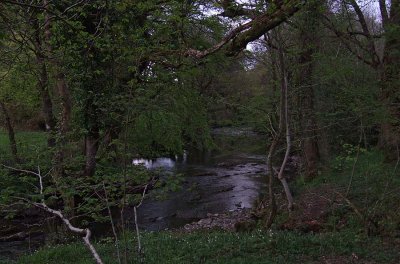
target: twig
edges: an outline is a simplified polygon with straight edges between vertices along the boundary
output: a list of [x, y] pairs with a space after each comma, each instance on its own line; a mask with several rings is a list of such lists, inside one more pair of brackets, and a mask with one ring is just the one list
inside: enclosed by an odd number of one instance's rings
[[103, 187], [105, 196], [105, 200], [109, 216], [113, 233], [115, 240], [115, 244], [117, 251], [118, 263], [120, 264], [122, 263], [121, 260], [119, 245], [119, 242], [117, 234], [114, 223], [112, 216], [111, 211], [108, 200], [107, 191], [103, 180]]
[[[357, 149], [357, 153], [352, 167], [352, 171], [348, 185], [345, 196], [347, 197], [350, 191], [354, 176], [356, 165], [358, 161], [359, 157], [360, 150], [360, 146], [362, 141], [362, 129], [361, 132], [359, 142]], [[362, 128], [362, 124], [361, 122], [361, 126]]]
[[341, 197], [341, 198], [345, 200], [347, 204], [351, 207], [358, 217], [363, 221], [365, 221], [365, 218], [360, 211], [355, 205], [355, 204], [350, 201], [349, 199], [339, 192], [335, 191], [335, 193]]
[[38, 173], [32, 171], [21, 169], [16, 168], [4, 165], [5, 164], [1, 164], [2, 167], [12, 170], [20, 172], [24, 172], [30, 174], [32, 174], [36, 176], [41, 177]]
[[137, 208], [138, 208], [142, 205], [146, 192], [148, 185], [146, 185], [143, 191], [141, 199], [138, 205], [134, 206], [134, 215], [136, 230], [137, 237], [138, 243], [138, 250], [139, 256], [141, 255], [142, 251], [141, 243], [140, 238], [140, 234], [138, 225], [137, 216]]

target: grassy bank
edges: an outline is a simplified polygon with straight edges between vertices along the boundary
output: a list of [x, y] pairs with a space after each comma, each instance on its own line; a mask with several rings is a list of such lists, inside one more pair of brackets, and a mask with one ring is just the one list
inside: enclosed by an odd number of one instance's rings
[[[209, 232], [183, 233], [162, 232], [154, 233], [143, 233], [142, 238], [144, 252], [143, 257], [144, 263], [350, 263], [357, 260], [361, 263], [386, 263], [399, 263], [400, 257], [397, 249], [377, 238], [368, 238], [351, 231], [315, 234], [307, 234], [281, 231], [277, 232], [254, 231], [250, 233]], [[88, 264], [94, 262], [86, 249], [81, 242], [67, 245], [45, 248], [31, 255], [22, 257], [17, 263], [23, 264], [64, 263]], [[105, 263], [118, 263], [115, 247], [112, 242], [97, 244], [97, 248]], [[129, 263], [137, 263], [138, 259], [135, 253], [136, 240], [132, 238], [127, 240]], [[121, 243], [122, 256], [124, 246]]]
[[[46, 145], [46, 135], [44, 132], [24, 131], [17, 131], [16, 134], [17, 148], [19, 156], [24, 158], [27, 157], [32, 157], [39, 156], [41, 152], [42, 152]], [[0, 162], [11, 158], [10, 145], [8, 135], [6, 131], [0, 129]]]

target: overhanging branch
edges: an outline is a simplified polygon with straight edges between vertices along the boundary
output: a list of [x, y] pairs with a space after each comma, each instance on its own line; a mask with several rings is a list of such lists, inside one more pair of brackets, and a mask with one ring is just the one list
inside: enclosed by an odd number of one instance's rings
[[[219, 42], [210, 48], [203, 50], [189, 49], [184, 52], [184, 56], [192, 57], [199, 59], [216, 52], [220, 50], [224, 47], [226, 47], [225, 53], [229, 56], [234, 56], [246, 48], [247, 44], [259, 38], [270, 30], [278, 26], [288, 18], [295, 14], [306, 1], [307, 0], [289, 0], [281, 4], [274, 7], [271, 7], [264, 13], [254, 17], [250, 16], [246, 16], [252, 20], [237, 27], [231, 31]], [[223, 1], [227, 3], [232, 1]], [[242, 11], [241, 14], [246, 15]]]

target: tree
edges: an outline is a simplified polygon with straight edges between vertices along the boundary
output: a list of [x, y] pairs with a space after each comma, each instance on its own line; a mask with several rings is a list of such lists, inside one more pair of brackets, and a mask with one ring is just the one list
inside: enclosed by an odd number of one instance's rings
[[[51, 97], [51, 89], [49, 89], [49, 79], [46, 61], [47, 52], [44, 44], [43, 33], [43, 27], [41, 27], [39, 18], [40, 12], [35, 9], [20, 9], [17, 7], [11, 7], [8, 9], [4, 9], [0, 14], [1, 21], [4, 28], [7, 44], [11, 49], [17, 47], [19, 48], [12, 54], [17, 58], [22, 58], [26, 61], [20, 63], [26, 63], [35, 77], [36, 75], [37, 89], [41, 95], [42, 105], [42, 111], [44, 118], [46, 131], [48, 132], [48, 147], [55, 147], [55, 140], [56, 120], [54, 115], [52, 98]], [[13, 68], [16, 61], [9, 61], [9, 67]], [[36, 65], [29, 65], [32, 59], [36, 60]], [[17, 12], [19, 10], [22, 12]]]
[[[360, 60], [376, 70], [379, 76], [381, 91], [379, 96], [386, 113], [386, 117], [382, 119], [380, 126], [380, 144], [382, 148], [386, 150], [387, 154], [392, 157], [397, 150], [398, 146], [399, 133], [398, 126], [399, 110], [397, 106], [398, 98], [398, 91], [397, 87], [399, 82], [399, 68], [397, 64], [399, 60], [400, 38], [399, 27], [400, 29], [400, 2], [396, 0], [391, 1], [390, 8], [386, 1], [379, 1], [380, 20], [377, 25], [375, 21], [368, 16], [367, 9], [362, 9], [357, 1], [354, 0], [350, 1], [341, 1], [341, 10], [346, 16], [346, 30], [337, 21], [333, 21], [335, 14], [325, 16], [325, 25], [332, 30], [347, 48], [351, 52]], [[355, 16], [356, 22], [352, 21]]]
[[297, 32], [300, 45], [298, 49], [297, 60], [298, 69], [294, 69], [295, 86], [299, 88], [298, 97], [300, 136], [303, 158], [303, 164], [305, 168], [305, 174], [306, 178], [311, 179], [317, 175], [318, 169], [318, 164], [320, 159], [319, 142], [319, 130], [316, 115], [315, 98], [315, 94], [314, 90], [315, 84], [314, 72], [315, 68], [315, 56], [318, 51], [320, 30], [319, 25], [319, 14], [323, 5], [323, 1], [309, 1], [298, 17], [298, 23], [299, 27]]

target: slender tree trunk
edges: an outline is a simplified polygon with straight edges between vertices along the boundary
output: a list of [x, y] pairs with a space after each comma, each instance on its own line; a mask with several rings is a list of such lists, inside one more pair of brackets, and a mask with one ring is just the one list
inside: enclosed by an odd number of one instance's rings
[[15, 162], [18, 162], [19, 160], [17, 149], [17, 146], [15, 138], [15, 134], [13, 126], [11, 121], [10, 116], [4, 102], [0, 101], [0, 107], [2, 111], [4, 116], [5, 124], [8, 134], [10, 144], [10, 148], [12, 156]]
[[273, 157], [275, 154], [276, 149], [279, 142], [279, 139], [281, 135], [281, 129], [279, 129], [278, 133], [274, 136], [268, 152], [267, 159], [268, 171], [269, 175], [268, 176], [268, 180], [267, 185], [268, 183], [269, 203], [270, 209], [268, 217], [266, 221], [265, 226], [266, 228], [270, 228], [276, 216], [277, 212], [277, 207], [275, 195], [274, 190], [274, 179], [275, 174], [273, 168]]
[[283, 160], [278, 174], [278, 178], [281, 182], [284, 189], [288, 204], [288, 210], [292, 212], [293, 206], [293, 198], [287, 181], [284, 175], [284, 171], [290, 154], [291, 148], [291, 144], [290, 123], [289, 118], [288, 95], [288, 83], [286, 67], [282, 45], [282, 41], [279, 37], [278, 49], [279, 55], [279, 60], [281, 76], [281, 97], [280, 118], [281, 130], [285, 129], [286, 139], [286, 148], [285, 155]]
[[37, 88], [40, 93], [42, 102], [42, 110], [45, 120], [46, 131], [48, 134], [48, 147], [52, 148], [55, 147], [56, 142], [55, 138], [56, 126], [56, 119], [54, 116], [53, 105], [49, 90], [49, 79], [48, 74], [43, 47], [43, 41], [41, 37], [41, 28], [40, 28], [37, 20], [32, 21], [32, 26], [35, 31], [35, 36], [33, 41], [35, 48], [35, 53], [37, 65], [39, 70]]
[[[269, 150], [267, 154], [268, 178], [268, 183], [269, 203], [270, 209], [268, 217], [265, 224], [265, 228], [270, 228], [277, 214], [277, 205], [274, 190], [275, 172], [273, 166], [273, 158], [275, 155], [278, 144], [280, 139], [282, 135], [282, 129], [284, 125], [284, 120], [282, 115], [282, 111], [284, 108], [284, 99], [281, 93], [280, 97], [279, 114], [280, 112], [279, 119], [279, 123], [277, 131], [273, 130], [273, 128], [271, 132], [272, 136], [272, 141]], [[276, 74], [273, 74], [273, 85], [275, 89], [279, 82], [277, 73], [278, 71], [277, 67], [278, 63], [274, 58], [272, 65], [272, 71]], [[271, 33], [275, 36], [275, 30]], [[269, 40], [272, 41], [271, 36], [267, 36], [271, 39]]]
[[[317, 127], [314, 116], [313, 111], [313, 107], [303, 111], [302, 120], [303, 125], [302, 138], [303, 158], [305, 169], [305, 175], [306, 179], [311, 179], [317, 176], [319, 158], [319, 154], [317, 134]], [[305, 105], [311, 106], [306, 103]]]
[[96, 125], [96, 127], [92, 129], [86, 137], [85, 142], [85, 157], [86, 157], [84, 173], [85, 176], [92, 176], [95, 174], [96, 166], [96, 156], [98, 151], [100, 136], [99, 129]]
[[52, 102], [48, 88], [48, 79], [47, 68], [43, 58], [37, 56], [37, 61], [39, 65], [40, 69], [40, 77], [38, 84], [38, 88], [40, 92], [42, 101], [42, 111], [44, 115], [46, 128], [46, 132], [48, 133], [48, 138], [47, 142], [48, 146], [52, 148], [55, 147], [55, 139], [56, 121], [53, 112], [53, 106]]
[[59, 64], [58, 60], [54, 60], [54, 65], [56, 69], [57, 72], [55, 76], [57, 89], [61, 100], [61, 106], [62, 110], [60, 124], [60, 132], [61, 136], [65, 141], [70, 128], [70, 124], [72, 108], [72, 102], [69, 88], [67, 84], [65, 76], [61, 69], [60, 62]]

